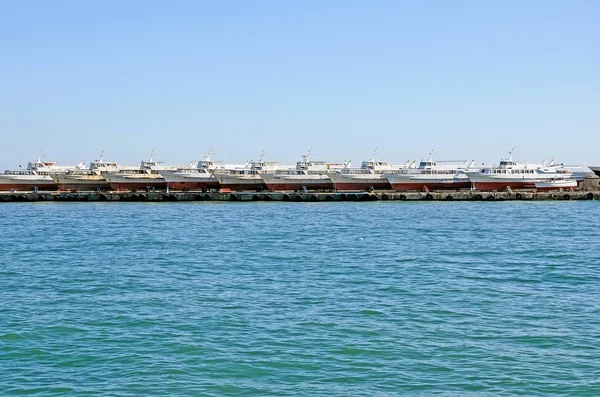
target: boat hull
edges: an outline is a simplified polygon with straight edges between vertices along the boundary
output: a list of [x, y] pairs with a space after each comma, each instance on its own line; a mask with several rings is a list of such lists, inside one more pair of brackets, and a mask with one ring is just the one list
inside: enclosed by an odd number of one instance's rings
[[22, 183], [13, 181], [0, 181], [0, 191], [36, 191], [36, 187], [38, 191], [43, 191], [58, 190], [58, 184], [51, 182], [30, 182], [30, 181]]
[[[530, 178], [526, 178], [519, 176], [513, 178], [507, 177], [500, 177], [485, 175], [478, 173], [467, 173], [470, 180], [472, 189], [479, 190], [503, 190], [507, 188], [516, 189], [535, 189], [534, 179]], [[553, 175], [548, 177], [549, 180]], [[536, 178], [539, 179], [540, 175]]]
[[218, 188], [220, 185], [217, 179], [209, 173], [191, 173], [177, 171], [177, 172], [168, 172], [162, 172], [161, 175], [165, 180], [169, 189], [188, 191], [198, 191]]
[[371, 188], [378, 189], [391, 189], [391, 186], [388, 180], [382, 176], [375, 175], [371, 175], [367, 177], [363, 177], [358, 175], [328, 174], [328, 175], [332, 182], [334, 189], [340, 191], [363, 191]]
[[290, 182], [282, 182], [280, 183], [270, 183], [266, 184], [267, 188], [274, 191], [301, 191], [305, 186], [307, 190], [332, 190], [333, 186], [331, 182], [310, 183]]
[[537, 190], [544, 191], [548, 191], [564, 189], [570, 190], [577, 187], [577, 182], [574, 178], [573, 180], [554, 181], [542, 182], [535, 182], [535, 186]]
[[471, 182], [471, 187], [476, 190], [503, 190], [507, 188], [516, 189], [534, 189], [536, 184], [532, 181], [523, 180], [521, 181], [500, 181], [478, 182]]
[[334, 184], [335, 190], [342, 191], [363, 191], [372, 188], [379, 190], [391, 189], [391, 185], [386, 181], [374, 181], [368, 182], [360, 180], [356, 180], [354, 181], [342, 182], [338, 182]]
[[226, 189], [233, 191], [261, 191], [267, 189], [266, 185], [262, 179], [258, 175], [255, 177], [240, 177], [225, 175], [215, 175], [216, 178], [219, 184], [219, 188]]
[[165, 179], [161, 176], [157, 174], [153, 174], [138, 176], [134, 174], [127, 174], [111, 173], [109, 172], [102, 175], [107, 182], [110, 189], [117, 191], [146, 191], [152, 189], [166, 189], [167, 185]]
[[103, 177], [99, 176], [85, 178], [81, 178], [71, 177], [58, 174], [60, 175], [54, 175], [53, 178], [58, 185], [59, 190], [76, 192], [79, 191], [90, 191], [105, 190], [109, 188], [109, 184]]
[[155, 180], [147, 180], [149, 181], [129, 182], [108, 182], [109, 188], [115, 191], [146, 191], [150, 189], [166, 189], [166, 182], [162, 181], [157, 183]]
[[471, 183], [468, 180], [464, 181], [465, 180], [455, 181], [449, 180], [447, 181], [423, 181], [403, 182], [399, 182], [391, 183], [392, 188], [397, 191], [411, 191], [434, 190], [451, 190], [469, 188], [471, 187]]
[[318, 175], [313, 178], [302, 177], [296, 178], [288, 176], [272, 175], [261, 175], [262, 178], [269, 190], [278, 191], [298, 191], [303, 189], [304, 187], [308, 190], [330, 190], [334, 187], [331, 181], [326, 175]]
[[203, 181], [185, 181], [167, 182], [168, 189], [187, 191], [194, 191], [198, 190], [199, 191], [209, 189], [215, 189], [221, 186], [216, 180], [210, 181], [205, 180]]
[[460, 174], [450, 174], [446, 177], [442, 177], [438, 174], [414, 175], [395, 174], [386, 176], [393, 189], [399, 191], [411, 191], [434, 190], [452, 190], [471, 187], [471, 182], [466, 175]]
[[90, 191], [105, 190], [109, 189], [109, 184], [105, 181], [100, 182], [66, 182], [58, 184], [58, 189], [64, 191], [78, 192], [79, 191]]

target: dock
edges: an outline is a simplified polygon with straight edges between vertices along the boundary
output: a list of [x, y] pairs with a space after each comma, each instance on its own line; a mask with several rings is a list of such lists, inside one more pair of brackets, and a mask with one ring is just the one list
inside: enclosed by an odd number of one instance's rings
[[502, 201], [593, 200], [600, 200], [600, 191], [564, 191], [542, 192], [528, 191], [506, 192], [457, 191], [449, 192], [407, 192], [385, 191], [351, 193], [347, 192], [192, 192], [169, 192], [157, 191], [155, 192], [24, 192], [0, 192], [0, 203], [19, 202], [190, 202], [194, 201], [239, 202], [261, 201], [304, 202], [381, 201]]

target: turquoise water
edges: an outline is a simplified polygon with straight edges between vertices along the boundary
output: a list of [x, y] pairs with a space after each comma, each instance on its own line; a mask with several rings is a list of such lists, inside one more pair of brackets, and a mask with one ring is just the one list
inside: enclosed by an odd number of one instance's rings
[[393, 202], [343, 203], [49, 203], [0, 205], [0, 395], [79, 396], [260, 396], [530, 395], [600, 396], [600, 202], [583, 202], [425, 203]]

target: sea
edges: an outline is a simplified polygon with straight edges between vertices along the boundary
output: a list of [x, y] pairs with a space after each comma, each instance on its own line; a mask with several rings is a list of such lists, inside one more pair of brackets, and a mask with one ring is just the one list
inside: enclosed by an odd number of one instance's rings
[[600, 201], [522, 202], [341, 202], [293, 203], [280, 202], [114, 203], [7, 203], [0, 205], [0, 396], [467, 396], [600, 396]]

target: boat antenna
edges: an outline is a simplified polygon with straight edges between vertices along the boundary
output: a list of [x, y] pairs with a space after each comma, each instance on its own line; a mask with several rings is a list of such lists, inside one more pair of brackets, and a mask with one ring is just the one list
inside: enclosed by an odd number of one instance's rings
[[40, 152], [40, 154], [38, 158], [38, 162], [41, 162], [41, 160], [44, 154], [44, 149], [42, 148]]
[[376, 154], [378, 154], [378, 148], [375, 148], [371, 157], [370, 161], [373, 162], [376, 160], [374, 158]]
[[308, 162], [312, 152], [311, 149], [308, 149], [308, 151], [306, 155], [302, 155], [303, 161], [303, 162], [307, 163]]
[[512, 157], [516, 146], [512, 146], [514, 147], [508, 152], [509, 154], [509, 160], [512, 161]]
[[103, 160], [105, 153], [105, 149], [103, 149], [101, 153], [101, 155], [98, 161], [99, 162], [103, 162]]
[[155, 149], [152, 149], [151, 154], [149, 161], [152, 162], [153, 160], [153, 158], [155, 154]]
[[433, 147], [430, 152], [429, 155], [429, 161], [433, 161], [433, 156], [435, 148], [436, 147]]

